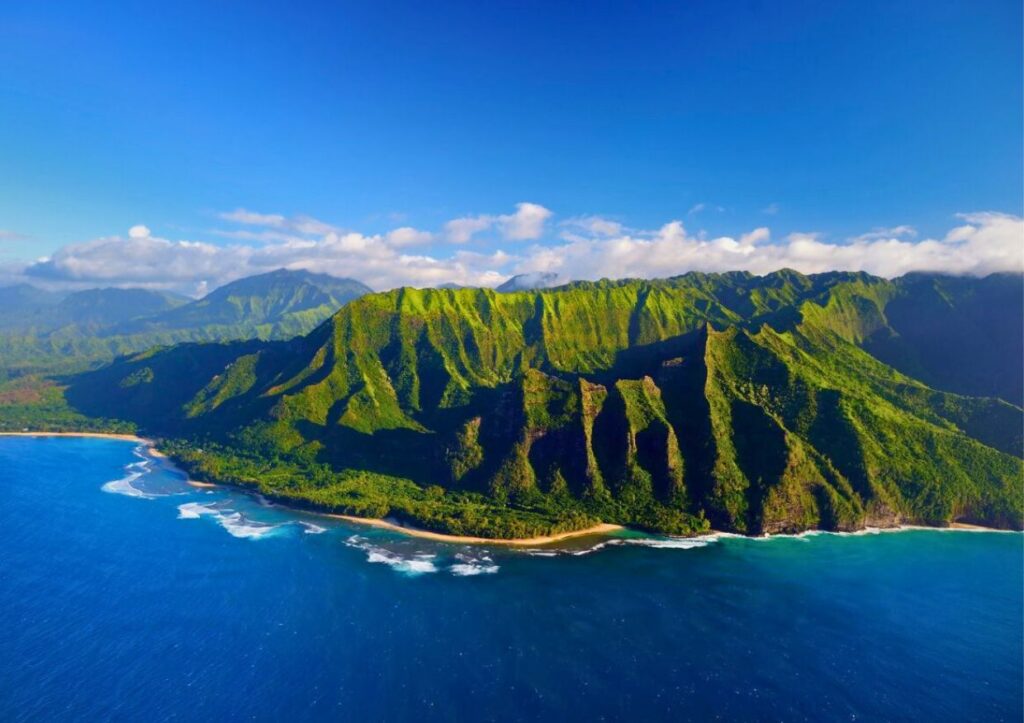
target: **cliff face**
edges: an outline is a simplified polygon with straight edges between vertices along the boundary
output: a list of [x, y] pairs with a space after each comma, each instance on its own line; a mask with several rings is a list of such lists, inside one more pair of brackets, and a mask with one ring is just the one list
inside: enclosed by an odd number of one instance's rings
[[856, 274], [801, 275], [786, 271], [764, 277], [695, 274], [659, 281], [578, 283], [556, 289], [500, 294], [487, 290], [399, 290], [355, 300], [307, 337], [289, 343], [183, 347], [128, 359], [75, 381], [68, 398], [86, 412], [130, 418], [155, 434], [219, 441], [240, 454], [377, 473], [460, 494], [477, 494], [500, 508], [539, 503], [546, 509], [579, 510], [602, 519], [671, 532], [691, 532], [711, 526], [748, 533], [855, 528], [906, 521], [940, 524], [961, 518], [1020, 528], [1024, 509], [1020, 455], [1021, 408], [1000, 399], [966, 397], [933, 389], [871, 356], [884, 336], [890, 349], [927, 349], [929, 339], [902, 337], [886, 315], [893, 302], [906, 303], [918, 287]]

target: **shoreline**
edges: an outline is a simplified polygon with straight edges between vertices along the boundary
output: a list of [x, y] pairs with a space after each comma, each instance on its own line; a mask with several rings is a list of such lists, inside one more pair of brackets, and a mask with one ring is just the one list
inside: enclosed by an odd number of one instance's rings
[[[548, 544], [572, 538], [593, 535], [601, 535], [624, 529], [621, 525], [602, 523], [580, 530], [569, 531], [553, 535], [528, 538], [489, 538], [446, 534], [398, 524], [377, 518], [366, 518], [314, 510], [306, 510], [277, 502], [281, 506], [295, 511], [308, 512], [326, 517], [388, 530], [416, 537], [455, 544], [495, 544], [513, 546], [531, 546]], [[0, 432], [0, 437], [38, 437], [95, 438], [134, 442], [144, 445], [151, 456], [174, 462], [156, 448], [153, 440], [131, 434], [92, 432]], [[207, 489], [222, 486], [231, 487], [247, 493], [252, 493], [243, 487], [237, 487], [190, 479], [185, 482], [194, 488]]]
[[[528, 538], [493, 538], [448, 534], [404, 525], [381, 518], [366, 518], [299, 507], [275, 501], [274, 504], [293, 511], [302, 512], [390, 531], [414, 537], [453, 544], [498, 545], [513, 547], [541, 546], [584, 536], [606, 536], [629, 528], [619, 524], [601, 523], [584, 529]], [[779, 538], [797, 538], [821, 534], [845, 536], [853, 536], [919, 530], [932, 531], [987, 532], [1022, 532], [962, 522], [952, 522], [944, 527], [923, 525], [903, 524], [881, 528], [867, 527], [855, 531], [807, 530], [797, 533], [782, 533], [770, 535], [748, 535], [712, 530], [705, 534], [678, 538], [696, 540], [711, 536], [761, 540]], [[181, 471], [167, 455], [156, 449], [154, 440], [124, 433], [82, 432], [0, 432], [0, 437], [38, 437], [95, 438], [134, 442], [146, 447], [148, 454], [156, 458], [164, 459]], [[189, 479], [185, 482], [194, 488], [207, 489], [222, 486], [248, 494], [254, 493], [244, 487]]]
[[0, 432], [0, 437], [67, 437], [111, 439], [123, 441], [130, 441], [143, 444], [149, 447], [153, 447], [155, 443], [149, 439], [140, 437], [134, 434], [120, 433], [86, 432], [26, 432]]
[[539, 546], [578, 537], [604, 535], [626, 529], [624, 526], [608, 523], [600, 523], [591, 527], [547, 536], [540, 536], [529, 538], [491, 538], [446, 534], [402, 525], [379, 518], [362, 518], [343, 514], [318, 512], [318, 514], [326, 517], [401, 533], [409, 536], [454, 544], [500, 545], [513, 546]]
[[146, 453], [155, 458], [162, 459], [168, 459], [167, 455], [157, 449], [155, 440], [126, 433], [82, 432], [0, 432], [0, 437], [69, 438], [91, 438], [133, 442], [146, 448]]

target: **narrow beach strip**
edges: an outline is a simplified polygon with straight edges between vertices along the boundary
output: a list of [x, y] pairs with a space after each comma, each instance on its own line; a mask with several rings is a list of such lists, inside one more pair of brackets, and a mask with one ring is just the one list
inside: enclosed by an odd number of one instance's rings
[[[383, 519], [363, 517], [296, 508], [282, 503], [276, 503], [287, 509], [309, 512], [331, 518], [391, 531], [414, 537], [455, 544], [522, 546], [541, 546], [578, 537], [604, 535], [627, 529], [621, 525], [602, 523], [587, 528], [550, 535], [527, 538], [492, 538], [446, 534], [403, 525]], [[752, 536], [711, 530], [708, 534], [712, 536], [759, 539], [798, 537], [817, 534], [829, 534], [849, 536], [918, 530], [944, 531], [1013, 532], [1008, 530], [961, 522], [953, 522], [944, 527], [903, 524], [882, 528], [867, 528], [850, 532], [839, 532], [824, 530], [810, 530], [799, 533], [783, 533], [759, 536]], [[130, 434], [93, 432], [25, 432], [0, 432], [0, 437], [73, 437], [109, 439], [134, 442], [145, 446], [151, 456], [161, 458], [168, 457], [156, 449], [153, 440]], [[189, 479], [186, 483], [196, 488], [214, 488], [221, 485]], [[246, 493], [250, 491], [238, 486], [239, 491]]]
[[24, 431], [22, 432], [0, 432], [0, 436], [13, 437], [72, 437], [91, 438], [114, 439], [124, 441], [131, 441], [149, 446], [153, 445], [152, 440], [146, 439], [132, 434], [116, 433], [90, 432], [72, 432], [40, 431], [34, 432]]
[[527, 538], [491, 538], [445, 534], [402, 525], [376, 518], [364, 518], [341, 514], [321, 513], [328, 517], [353, 523], [366, 525], [425, 539], [456, 544], [478, 544], [516, 546], [535, 546], [548, 544], [572, 538], [593, 535], [604, 535], [624, 529], [624, 526], [607, 523], [601, 523], [588, 528], [550, 535]]

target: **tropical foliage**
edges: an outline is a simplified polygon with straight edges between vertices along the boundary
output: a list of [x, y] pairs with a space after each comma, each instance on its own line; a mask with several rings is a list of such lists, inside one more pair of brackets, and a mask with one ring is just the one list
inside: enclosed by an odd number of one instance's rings
[[[564, 287], [501, 294], [481, 289], [397, 290], [353, 300], [308, 336], [278, 343], [189, 344], [127, 357], [105, 368], [67, 380], [66, 401], [78, 414], [131, 421], [146, 433], [174, 440], [167, 448], [197, 475], [247, 485], [289, 502], [360, 515], [392, 515], [437, 530], [489, 536], [531, 535], [581, 527], [599, 520], [682, 534], [717, 528], [747, 533], [791, 532], [813, 528], [848, 530], [907, 521], [940, 525], [959, 520], [1018, 528], [1024, 523], [1021, 434], [1021, 276], [973, 279], [915, 276], [889, 281], [863, 274], [833, 273], [810, 276], [786, 270], [768, 276], [691, 274], [666, 280], [575, 283]], [[958, 371], [964, 354], [937, 353], [957, 345], [969, 341], [980, 371]]]

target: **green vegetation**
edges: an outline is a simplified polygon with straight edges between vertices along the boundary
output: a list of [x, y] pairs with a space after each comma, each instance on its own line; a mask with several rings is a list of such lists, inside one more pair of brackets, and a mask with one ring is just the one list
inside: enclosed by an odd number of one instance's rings
[[[914, 522], [941, 525], [960, 520], [1016, 528], [1024, 526], [1021, 400], [1013, 397], [1021, 356], [1006, 358], [1022, 325], [1020, 305], [1000, 310], [984, 329], [1004, 345], [977, 351], [985, 374], [958, 374], [944, 364], [936, 334], [978, 339], [977, 300], [1016, 294], [1022, 287], [1021, 276], [955, 280], [915, 276], [888, 282], [865, 274], [833, 273], [808, 276], [784, 270], [767, 276], [690, 274], [666, 280], [575, 283], [561, 288], [505, 293], [479, 289], [397, 290], [354, 300], [307, 336], [288, 341], [182, 345], [132, 356], [67, 380], [66, 405], [80, 414], [130, 421], [145, 433], [169, 439], [168, 450], [199, 477], [250, 486], [278, 499], [356, 515], [391, 516], [439, 531], [485, 536], [529, 536], [581, 528], [600, 520], [677, 534], [720, 529], [756, 534]], [[1002, 398], [960, 395], [991, 375]], [[949, 321], [927, 325], [917, 318], [930, 312]], [[921, 368], [933, 387], [910, 375]], [[937, 288], [946, 307], [933, 307]], [[16, 415], [0, 406], [0, 419]]]
[[445, 490], [438, 486], [421, 487], [406, 479], [366, 471], [344, 470], [337, 472], [323, 464], [298, 461], [269, 460], [213, 444], [200, 447], [180, 441], [165, 443], [164, 449], [196, 479], [211, 479], [252, 489], [271, 499], [297, 507], [305, 507], [332, 513], [371, 518], [392, 517], [425, 529], [452, 534], [498, 538], [519, 538], [560, 533], [592, 526], [600, 520], [579, 510], [558, 508], [542, 497], [500, 505], [478, 493]]
[[62, 296], [23, 285], [0, 288], [0, 381], [26, 374], [66, 374], [98, 366], [119, 357], [159, 346], [169, 346], [185, 342], [214, 342], [241, 339], [286, 339], [308, 333], [350, 300], [371, 291], [360, 282], [301, 271], [281, 270], [232, 282], [195, 301], [164, 293], [137, 289], [95, 289]]
[[87, 416], [69, 406], [64, 395], [65, 387], [51, 380], [31, 375], [0, 383], [0, 432], [97, 432], [135, 434], [137, 425], [128, 421], [98, 417]]

